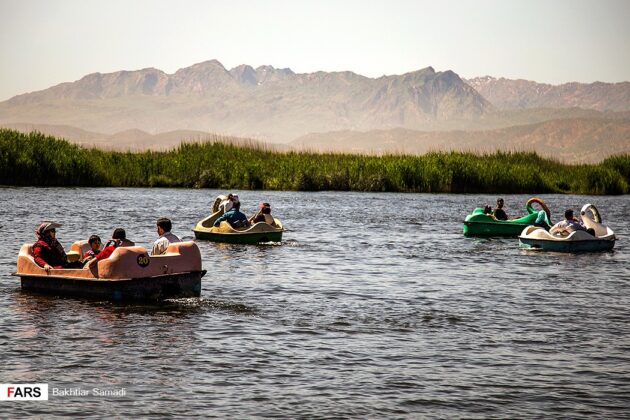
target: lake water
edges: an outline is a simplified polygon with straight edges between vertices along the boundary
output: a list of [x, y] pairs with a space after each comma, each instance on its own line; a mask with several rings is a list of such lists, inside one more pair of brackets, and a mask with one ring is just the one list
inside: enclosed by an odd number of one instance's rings
[[[34, 230], [43, 219], [63, 223], [57, 235], [64, 246], [95, 233], [106, 239], [120, 225], [138, 245], [150, 246], [156, 237], [155, 220], [164, 215], [173, 219], [173, 233], [190, 240], [194, 224], [207, 214], [214, 196], [224, 191], [164, 189], [122, 189], [0, 188], [0, 230], [4, 245], [0, 254], [0, 383], [48, 383], [50, 401], [0, 402], [2, 417], [82, 415], [116, 417], [146, 416], [221, 417], [331, 417], [350, 418], [417, 417], [515, 418], [580, 417], [621, 418], [630, 416], [630, 196], [610, 197], [543, 195], [556, 222], [568, 206], [577, 210], [587, 202], [594, 203], [619, 240], [612, 252], [585, 254], [550, 254], [520, 250], [516, 239], [471, 239], [462, 236], [462, 219], [477, 206], [494, 203], [496, 196], [471, 195], [237, 191], [248, 215], [261, 200], [268, 201], [287, 229], [282, 246], [246, 246], [198, 242], [207, 274], [202, 280], [202, 298], [148, 306], [45, 297], [21, 292], [18, 279], [11, 276], [21, 244], [35, 241]], [[506, 207], [510, 216], [523, 215], [527, 195], [506, 195]], [[90, 395], [53, 396], [52, 388], [88, 391]], [[93, 387], [114, 392], [124, 388], [125, 396], [94, 396]]]

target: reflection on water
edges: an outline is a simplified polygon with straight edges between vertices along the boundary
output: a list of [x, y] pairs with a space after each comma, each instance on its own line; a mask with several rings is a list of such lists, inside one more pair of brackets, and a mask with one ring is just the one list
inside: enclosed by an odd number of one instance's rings
[[[65, 225], [57, 233], [64, 246], [95, 233], [107, 239], [115, 227], [125, 227], [129, 238], [148, 248], [155, 239], [154, 221], [163, 215], [173, 219], [175, 235], [192, 239], [192, 226], [206, 214], [217, 191], [158, 189], [74, 189], [0, 188], [3, 246], [0, 256], [0, 341], [3, 382], [45, 382], [51, 387], [126, 387], [126, 397], [52, 397], [48, 403], [3, 405], [5, 417], [68, 415], [224, 417], [557, 417], [627, 417], [630, 386], [626, 367], [630, 361], [630, 262], [628, 241], [630, 201], [629, 197], [543, 196], [556, 220], [568, 206], [578, 210], [586, 201], [595, 204], [620, 239], [611, 253], [559, 254], [519, 250], [516, 240], [463, 238], [461, 221], [474, 207], [494, 202], [497, 197], [464, 195], [261, 192], [239, 191], [245, 212], [252, 213], [260, 201], [269, 201], [287, 229], [282, 245], [251, 246], [198, 242], [205, 266], [201, 299], [174, 300], [155, 305], [128, 305], [35, 295], [20, 291], [18, 279], [11, 277], [21, 243], [34, 242], [34, 229], [41, 220], [52, 219]], [[520, 215], [529, 196], [505, 196], [509, 215]]]

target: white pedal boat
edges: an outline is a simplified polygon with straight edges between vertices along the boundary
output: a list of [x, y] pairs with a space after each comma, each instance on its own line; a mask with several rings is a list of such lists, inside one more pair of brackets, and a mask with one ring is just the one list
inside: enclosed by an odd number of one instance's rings
[[608, 227], [602, 224], [602, 219], [596, 207], [591, 204], [585, 204], [581, 210], [581, 216], [583, 224], [588, 228], [594, 230], [595, 236], [589, 233], [581, 230], [571, 232], [563, 231], [554, 232], [553, 229], [549, 232], [542, 228], [534, 226], [529, 226], [524, 229], [519, 237], [519, 243], [522, 248], [562, 252], [587, 252], [611, 250], [614, 246], [616, 239], [614, 232]]

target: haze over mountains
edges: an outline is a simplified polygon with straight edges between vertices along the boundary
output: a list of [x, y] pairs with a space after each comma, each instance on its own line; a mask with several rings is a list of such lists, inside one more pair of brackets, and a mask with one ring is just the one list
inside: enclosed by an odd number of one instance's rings
[[605, 111], [626, 111], [630, 109], [630, 82], [612, 83], [595, 82], [590, 84], [576, 83], [567, 83], [560, 85], [544, 84], [526, 80], [513, 80], [487, 76], [465, 80], [468, 84], [493, 104], [501, 109], [546, 108], [568, 108], [575, 107]]
[[499, 150], [508, 151], [536, 151], [546, 156], [557, 158], [563, 161], [591, 163], [598, 162], [612, 155], [629, 152], [630, 134], [630, 120], [577, 119], [557, 119], [529, 125], [522, 125], [492, 130], [425, 132], [400, 128], [389, 130], [372, 130], [368, 132], [344, 131], [329, 133], [314, 133], [295, 140], [291, 144], [297, 147], [313, 150], [327, 150], [340, 152], [361, 153], [368, 152], [376, 154], [391, 153], [422, 154], [434, 151], [468, 151], [476, 153], [491, 153]]
[[88, 147], [95, 147], [106, 150], [138, 151], [149, 150], [167, 150], [178, 146], [182, 141], [193, 142], [220, 142], [246, 146], [253, 146], [270, 150], [281, 151], [291, 150], [289, 145], [277, 143], [272, 144], [258, 141], [253, 139], [230, 136], [220, 136], [213, 133], [191, 130], [177, 130], [153, 134], [137, 129], [126, 130], [113, 134], [108, 134], [93, 132], [66, 125], [33, 124], [25, 123], [5, 123], [2, 127], [11, 129], [26, 133], [33, 131], [38, 131], [53, 136], [70, 140], [74, 143]]
[[[405, 74], [370, 78], [350, 72], [321, 72], [300, 74], [270, 66], [252, 67], [244, 64], [227, 71], [219, 61], [212, 60], [181, 69], [170, 75], [153, 68], [104, 74], [90, 74], [75, 82], [63, 83], [45, 90], [20, 95], [0, 103], [0, 124], [26, 131], [33, 128], [52, 134], [64, 132], [69, 140], [106, 147], [123, 148], [168, 147], [178, 142], [178, 136], [200, 140], [207, 133], [251, 138], [271, 142], [291, 143], [292, 147], [322, 150], [419, 153], [436, 149], [479, 150], [533, 150], [568, 161], [594, 161], [613, 153], [630, 152], [630, 83], [569, 83], [556, 86], [521, 80], [496, 79], [488, 76], [463, 81], [454, 71], [437, 72], [430, 67]], [[539, 124], [555, 120], [555, 124]]]

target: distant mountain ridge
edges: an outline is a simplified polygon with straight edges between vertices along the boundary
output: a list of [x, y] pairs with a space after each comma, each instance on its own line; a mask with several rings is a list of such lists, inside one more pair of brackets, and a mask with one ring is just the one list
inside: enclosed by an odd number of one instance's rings
[[242, 85], [257, 85], [276, 82], [295, 75], [290, 69], [275, 69], [270, 66], [262, 66], [256, 69], [246, 65], [238, 66], [228, 72], [216, 59], [206, 62], [197, 64], [177, 71], [174, 75], [169, 75], [158, 69], [150, 68], [134, 71], [122, 71], [104, 74], [100, 73], [94, 73], [87, 75], [75, 82], [62, 83], [44, 90], [15, 96], [6, 102], [11, 106], [48, 103], [57, 101], [84, 100], [103, 100], [136, 96], [175, 97], [179, 95], [192, 95], [205, 96], [217, 94], [217, 90], [236, 89]]
[[63, 83], [45, 90], [16, 96], [0, 104], [0, 123], [26, 122], [41, 124], [69, 125], [92, 131], [110, 133], [135, 128], [150, 132], [189, 129], [285, 141], [311, 132], [351, 128], [366, 129], [401, 126], [415, 128], [423, 128], [474, 120], [494, 110], [493, 106], [452, 71], [437, 72], [431, 67], [397, 76], [388, 76], [372, 79], [349, 72], [295, 74], [291, 69], [276, 69], [270, 66], [251, 67], [243, 64], [228, 71], [216, 59], [181, 69], [171, 75], [153, 68], [104, 74], [94, 72], [73, 83]]
[[494, 105], [501, 109], [541, 108], [568, 108], [575, 107], [593, 109], [600, 111], [630, 111], [630, 82], [610, 83], [597, 82], [588, 84], [574, 82], [557, 85], [552, 85], [519, 79], [515, 80], [487, 76], [464, 80], [471, 86]]

